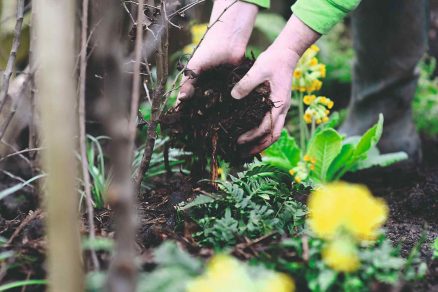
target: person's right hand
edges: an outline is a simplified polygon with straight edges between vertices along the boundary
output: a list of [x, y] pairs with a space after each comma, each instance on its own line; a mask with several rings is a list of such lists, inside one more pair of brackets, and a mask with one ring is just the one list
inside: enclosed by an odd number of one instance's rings
[[[188, 63], [187, 68], [197, 74], [215, 66], [222, 64], [238, 64], [244, 56], [245, 52], [254, 24], [258, 10], [256, 5], [240, 1], [232, 4], [236, 0], [216, 0], [214, 3], [210, 21], [211, 27], [205, 35], [204, 39]], [[183, 99], [190, 98], [194, 92], [194, 85], [197, 80], [188, 76], [182, 76], [180, 91], [177, 98], [177, 103]]]

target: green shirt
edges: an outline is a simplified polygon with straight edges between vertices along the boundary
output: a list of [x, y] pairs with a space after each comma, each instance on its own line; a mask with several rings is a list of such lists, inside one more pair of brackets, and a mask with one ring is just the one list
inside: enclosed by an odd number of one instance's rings
[[[299, 0], [292, 6], [292, 10], [295, 16], [296, 16], [307, 25], [320, 34], [325, 34], [337, 23], [343, 19], [346, 15], [357, 7], [361, 0]], [[270, 0], [245, 0], [245, 2], [253, 3], [264, 8], [269, 8], [270, 4]]]

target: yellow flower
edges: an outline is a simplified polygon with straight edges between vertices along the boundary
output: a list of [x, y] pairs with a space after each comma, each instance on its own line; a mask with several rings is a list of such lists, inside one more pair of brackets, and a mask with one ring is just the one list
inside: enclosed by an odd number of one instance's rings
[[311, 45], [309, 49], [315, 52], [319, 52], [320, 50], [318, 46], [314, 44], [312, 45]]
[[311, 160], [311, 158], [307, 153], [303, 158], [303, 160], [307, 162]]
[[325, 64], [320, 64], [319, 71], [321, 75], [322, 78], [325, 78], [326, 76], [326, 68]]
[[312, 192], [309, 198], [309, 225], [314, 232], [320, 237], [326, 239], [334, 238], [339, 231], [344, 230], [348, 232], [358, 240], [371, 240], [375, 239], [379, 229], [387, 219], [388, 213], [388, 208], [384, 201], [378, 198], [374, 198], [370, 192], [365, 186], [345, 183], [343, 182], [337, 182], [325, 186]]
[[322, 118], [322, 123], [325, 123], [329, 121], [329, 118], [326, 116]]
[[328, 266], [337, 271], [342, 272], [353, 272], [357, 270], [360, 266], [360, 261], [358, 257], [358, 252], [356, 247], [354, 243], [350, 239], [341, 237], [330, 242], [328, 244], [323, 250], [322, 255], [323, 260]]
[[296, 171], [294, 169], [290, 169], [289, 172], [290, 175], [293, 176], [295, 175]]
[[315, 165], [313, 164], [311, 164], [309, 168], [311, 169], [309, 170], [313, 170], [311, 171], [315, 170]]
[[208, 25], [206, 24], [196, 24], [191, 27], [192, 43], [188, 45], [183, 48], [183, 52], [186, 54], [192, 54], [193, 51], [197, 45], [201, 40], [207, 30]]
[[330, 109], [332, 109], [334, 105], [334, 102], [330, 100], [327, 104], [327, 107]]
[[208, 26], [205, 22], [204, 24], [196, 24], [191, 27], [192, 41], [193, 44], [198, 44], [201, 40], [207, 30]]
[[311, 158], [310, 162], [313, 164], [317, 163], [316, 162], [316, 159], [315, 158]]
[[291, 292], [295, 291], [295, 285], [293, 280], [285, 274], [268, 271], [262, 274], [256, 279], [252, 279], [244, 264], [230, 256], [222, 254], [213, 257], [208, 264], [204, 274], [192, 280], [187, 284], [186, 289], [187, 292], [221, 292], [225, 291], [230, 292]]
[[295, 179], [296, 184], [297, 183], [301, 183], [302, 181], [302, 179], [300, 177], [296, 176]]
[[[257, 291], [258, 292], [294, 292], [295, 290], [295, 284], [293, 280], [288, 276], [286, 274], [280, 273], [272, 273], [265, 279], [260, 280], [262, 281], [256, 281]], [[244, 292], [246, 291], [241, 291]]]
[[316, 99], [316, 96], [314, 95], [305, 95], [303, 99], [304, 104], [309, 105]]
[[217, 255], [212, 258], [208, 264], [206, 272], [202, 275], [189, 282], [186, 288], [186, 292], [210, 292], [233, 291], [231, 292], [250, 291], [253, 287], [252, 282], [243, 266], [235, 259], [227, 255]]
[[322, 82], [320, 80], [316, 79], [314, 80], [313, 80], [307, 90], [309, 91], [307, 92], [311, 92], [320, 90], [322, 86]]
[[322, 119], [317, 119], [316, 121], [316, 125], [317, 123], [318, 125], [322, 123]]
[[295, 71], [294, 69], [293, 77], [297, 79], [301, 78], [303, 75], [301, 70], [300, 69], [296, 69]]
[[312, 114], [311, 114], [308, 112], [305, 113], [303, 118], [306, 123], [308, 124], [312, 123]]
[[310, 66], [314, 66], [318, 65], [318, 59], [315, 57], [311, 59], [310, 62]]

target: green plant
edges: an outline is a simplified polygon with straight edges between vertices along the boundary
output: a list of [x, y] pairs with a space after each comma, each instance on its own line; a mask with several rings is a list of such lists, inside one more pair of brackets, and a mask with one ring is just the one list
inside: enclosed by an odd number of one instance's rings
[[263, 162], [269, 164], [275, 165], [285, 171], [289, 171], [295, 178], [297, 182], [309, 180], [310, 184], [315, 183], [324, 183], [338, 180], [348, 172], [352, 172], [376, 166], [384, 167], [405, 159], [408, 157], [404, 152], [381, 154], [376, 146], [381, 137], [383, 126], [383, 116], [379, 115], [379, 121], [362, 136], [355, 136], [346, 138], [333, 129], [330, 122], [320, 125], [314, 132], [308, 143], [306, 155], [299, 159], [300, 154], [304, 151], [299, 148], [292, 137], [284, 130], [279, 140], [266, 150], [264, 154]]
[[90, 135], [87, 135], [87, 156], [89, 173], [92, 180], [91, 190], [92, 196], [93, 201], [96, 208], [103, 208], [105, 203], [104, 195], [105, 195], [111, 179], [111, 175], [109, 171], [105, 168], [105, 158], [101, 143], [105, 140], [108, 140], [109, 138], [105, 136], [94, 137]]
[[[359, 256], [361, 260], [361, 266], [356, 272], [350, 273], [340, 273], [331, 269], [322, 260], [322, 252], [325, 246], [324, 241], [313, 237], [310, 233], [303, 236], [286, 239], [271, 247], [267, 254], [261, 255], [258, 261], [262, 262], [279, 270], [287, 272], [293, 275], [295, 279], [304, 279], [303, 285], [311, 291], [369, 291], [373, 283], [378, 282], [396, 286], [401, 280], [410, 281], [423, 277], [425, 272], [425, 264], [419, 260], [418, 254], [413, 255], [413, 263], [409, 263], [407, 259], [403, 258], [400, 254], [400, 249], [393, 246], [390, 241], [383, 236], [380, 237], [374, 245], [364, 245], [359, 248]], [[293, 261], [285, 255], [294, 255]]]
[[289, 175], [274, 167], [265, 165], [263, 166], [252, 166], [246, 171], [239, 173], [235, 176], [230, 176], [230, 181], [218, 181], [220, 192], [209, 195], [199, 195], [194, 201], [180, 206], [180, 210], [189, 210], [189, 215], [200, 227], [200, 231], [193, 235], [201, 244], [220, 248], [233, 245], [238, 242], [240, 238], [246, 237], [250, 239], [254, 239], [274, 232], [283, 233], [294, 233], [296, 228], [302, 226], [306, 210], [305, 206], [293, 198], [293, 193], [290, 187], [291, 183]]
[[420, 76], [414, 99], [412, 104], [413, 108], [413, 116], [418, 130], [430, 135], [438, 135], [438, 102], [437, 98], [438, 92], [438, 78], [434, 77], [434, 73], [436, 68], [436, 59], [429, 57], [431, 58], [425, 58], [420, 64]]
[[[183, 171], [186, 172], [183, 166], [186, 157], [190, 155], [190, 152], [185, 152], [179, 149], [173, 148], [165, 148], [167, 147], [166, 143], [170, 140], [167, 136], [156, 140], [153, 154], [150, 162], [150, 166], [148, 170], [143, 178], [146, 186], [150, 186], [149, 181], [152, 177], [158, 176], [166, 173], [166, 171]], [[144, 146], [142, 146], [134, 153], [133, 168], [134, 170], [139, 167], [144, 150]], [[165, 159], [165, 151], [168, 151], [168, 169], [166, 170]]]

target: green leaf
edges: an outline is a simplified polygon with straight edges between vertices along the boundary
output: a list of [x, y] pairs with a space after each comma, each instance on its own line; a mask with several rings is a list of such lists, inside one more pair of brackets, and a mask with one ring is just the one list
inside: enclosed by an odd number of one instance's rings
[[49, 282], [46, 280], [25, 280], [21, 281], [18, 281], [1, 285], [0, 286], [0, 291], [4, 291], [9, 290], [20, 287], [35, 285], [45, 285]]
[[329, 167], [341, 150], [343, 137], [339, 133], [333, 129], [328, 128], [323, 130], [317, 134], [313, 137], [309, 146], [308, 155], [313, 158], [316, 159], [315, 168], [310, 174], [318, 181], [325, 182], [327, 179], [327, 174]]
[[379, 154], [379, 152], [371, 151], [368, 153], [368, 157], [367, 159], [363, 161], [359, 161], [351, 171], [355, 171], [369, 168], [377, 166], [382, 167], [386, 167], [398, 162], [405, 160], [409, 157], [408, 156], [405, 152], [399, 152], [384, 154]]
[[340, 178], [338, 176], [343, 174], [343, 171], [342, 171], [351, 159], [354, 153], [355, 148], [353, 145], [349, 144], [344, 144], [340, 152], [333, 161], [329, 167], [328, 171], [327, 172], [327, 181], [332, 181]]
[[201, 194], [202, 195], [199, 195], [192, 201], [182, 206], [178, 207], [179, 210], [186, 210], [196, 206], [207, 204], [212, 202], [216, 200], [215, 199], [209, 196]]
[[0, 192], [0, 200], [20, 190], [34, 181], [46, 176], [46, 174], [39, 174], [41, 175], [37, 175], [26, 181], [22, 183], [20, 183], [4, 190]]
[[294, 138], [290, 136], [286, 130], [283, 130], [280, 137], [278, 141], [265, 150], [263, 156], [263, 162], [279, 168], [285, 171], [288, 171], [292, 168], [296, 166], [300, 159], [300, 150]]
[[381, 137], [383, 129], [383, 125], [384, 119], [382, 114], [379, 114], [379, 119], [377, 123], [364, 134], [358, 143], [356, 147], [354, 155], [358, 160], [365, 159], [366, 159], [368, 151], [374, 146], [377, 144]]

